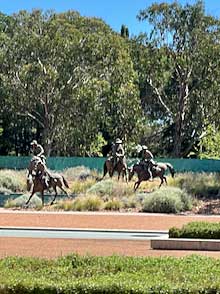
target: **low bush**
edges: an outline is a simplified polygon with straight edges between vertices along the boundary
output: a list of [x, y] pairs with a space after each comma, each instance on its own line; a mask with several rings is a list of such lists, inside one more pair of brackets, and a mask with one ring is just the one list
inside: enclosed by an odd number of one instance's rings
[[[25, 206], [25, 204], [29, 198], [30, 195], [26, 195], [24, 194], [14, 199], [10, 199], [5, 202], [4, 207], [6, 208], [21, 207]], [[42, 206], [42, 202], [40, 198], [36, 195], [34, 195], [31, 199], [28, 205], [29, 208], [35, 208], [40, 209]]]
[[94, 178], [94, 172], [92, 171], [88, 168], [84, 166], [78, 166], [76, 167], [68, 168], [63, 171], [63, 175], [69, 179], [70, 180], [85, 180], [89, 178]]
[[143, 201], [143, 211], [146, 212], [167, 213], [177, 213], [179, 212], [188, 210], [192, 208], [192, 200], [191, 196], [186, 193], [186, 191], [180, 189], [175, 187], [166, 187], [164, 188], [158, 189], [146, 195]]
[[114, 199], [107, 201], [105, 204], [104, 208], [107, 210], [113, 211], [117, 211], [121, 209], [123, 207], [123, 203], [119, 200], [117, 199]]
[[87, 191], [88, 194], [93, 193], [91, 194], [96, 194], [102, 197], [106, 197], [107, 195], [107, 198], [121, 197], [126, 196], [133, 195], [134, 193], [132, 185], [128, 185], [127, 183], [112, 179], [108, 179], [96, 183], [90, 188]]
[[189, 257], [180, 258], [166, 257], [153, 258], [149, 257], [144, 258], [112, 256], [108, 257], [100, 257], [72, 255], [53, 260], [31, 258], [9, 257], [0, 260], [1, 284], [0, 293], [34, 293], [58, 293], [62, 294], [73, 293], [86, 293], [90, 294], [99, 293], [111, 294], [116, 293], [163, 293], [170, 294], [215, 293], [220, 293], [220, 277], [219, 273], [220, 265], [220, 260], [211, 258], [193, 255]]
[[95, 179], [88, 178], [88, 179], [81, 181], [79, 180], [75, 180], [71, 182], [70, 187], [71, 192], [75, 194], [83, 193], [87, 191], [88, 189], [94, 185], [96, 181], [95, 180]]
[[188, 238], [207, 239], [220, 239], [220, 223], [200, 222], [192, 222], [185, 225], [181, 228], [175, 228], [177, 227], [170, 228], [169, 233], [169, 237], [172, 238]]
[[208, 198], [215, 197], [220, 195], [220, 178], [219, 174], [213, 173], [194, 173], [190, 172], [188, 173], [178, 174], [174, 179], [170, 178], [169, 181], [170, 185], [178, 187], [182, 189], [184, 189], [189, 193], [197, 197], [204, 197]]
[[0, 195], [9, 195], [13, 193], [13, 191], [9, 189], [4, 187], [0, 187]]
[[0, 170], [0, 188], [5, 188], [13, 192], [17, 192], [24, 191], [26, 183], [25, 182], [25, 176], [23, 172], [20, 172], [12, 170]]
[[98, 211], [102, 209], [104, 205], [104, 203], [101, 198], [96, 195], [88, 195], [84, 196], [79, 196], [73, 200], [71, 200], [61, 201], [54, 205], [54, 208], [57, 209], [62, 209], [66, 211]]

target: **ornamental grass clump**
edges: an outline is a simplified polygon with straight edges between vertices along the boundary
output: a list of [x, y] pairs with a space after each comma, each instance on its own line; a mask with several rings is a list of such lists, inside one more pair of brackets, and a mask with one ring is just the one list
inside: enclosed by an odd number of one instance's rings
[[70, 189], [73, 194], [77, 194], [86, 192], [86, 191], [96, 183], [95, 179], [89, 178], [87, 179], [82, 181], [78, 180], [75, 180], [70, 183]]
[[123, 207], [123, 203], [118, 199], [114, 199], [107, 201], [104, 206], [105, 209], [107, 210], [114, 211], [118, 211]]
[[57, 209], [62, 209], [66, 211], [98, 211], [103, 209], [104, 205], [104, 203], [102, 199], [96, 195], [81, 195], [72, 200], [59, 201], [56, 205], [55, 203], [54, 208]]
[[181, 188], [171, 187], [163, 187], [165, 188], [158, 189], [153, 192], [146, 195], [143, 201], [143, 211], [145, 212], [166, 213], [177, 213], [183, 211], [190, 210], [192, 207], [192, 199], [190, 195], [188, 195], [186, 191], [179, 189]]

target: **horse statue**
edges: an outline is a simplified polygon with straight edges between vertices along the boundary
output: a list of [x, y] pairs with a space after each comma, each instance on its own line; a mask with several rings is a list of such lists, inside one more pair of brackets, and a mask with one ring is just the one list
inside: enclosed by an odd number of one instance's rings
[[28, 173], [27, 178], [28, 176], [33, 174], [33, 172], [36, 173], [38, 168], [38, 164], [45, 164], [45, 160], [42, 160], [44, 159], [38, 156], [33, 156], [32, 159], [31, 159], [27, 169], [28, 171]]
[[64, 188], [64, 187], [69, 188], [69, 187], [68, 183], [64, 177], [58, 174], [52, 173], [49, 174], [49, 179], [47, 183], [44, 175], [45, 171], [45, 165], [38, 163], [38, 171], [33, 174], [28, 173], [27, 182], [27, 189], [29, 192], [32, 188], [32, 190], [31, 194], [25, 205], [27, 206], [30, 201], [32, 197], [35, 193], [40, 192], [41, 194], [42, 204], [44, 207], [44, 191], [50, 189], [48, 188], [53, 188], [55, 193], [54, 197], [51, 203], [49, 204], [51, 205], [53, 204], [56, 198], [57, 194], [57, 187], [58, 187], [69, 197], [68, 193], [67, 192]]
[[[174, 177], [175, 171], [173, 167], [170, 163], [166, 163], [158, 162], [156, 167], [152, 167], [152, 177], [154, 178], [159, 177], [161, 181], [159, 187], [160, 188], [164, 182], [164, 180], [167, 185], [167, 180], [165, 174], [165, 173], [168, 168], [171, 174], [173, 178]], [[134, 174], [135, 173], [136, 173], [138, 177], [138, 181], [135, 182], [134, 186], [134, 190], [136, 191], [141, 183], [142, 181], [146, 181], [149, 180], [150, 176], [148, 172], [142, 168], [144, 167], [138, 163], [137, 163], [129, 168], [128, 167], [129, 177], [129, 181], [131, 180]]]
[[120, 178], [121, 175], [123, 179], [125, 178], [127, 183], [128, 179], [127, 170], [127, 164], [121, 160], [119, 159], [114, 167], [114, 161], [113, 157], [108, 157], [110, 158], [107, 158], [104, 164], [103, 169], [103, 176], [101, 180], [104, 179], [105, 175], [106, 177], [107, 172], [111, 178], [113, 176], [115, 171], [118, 173], [118, 181]]

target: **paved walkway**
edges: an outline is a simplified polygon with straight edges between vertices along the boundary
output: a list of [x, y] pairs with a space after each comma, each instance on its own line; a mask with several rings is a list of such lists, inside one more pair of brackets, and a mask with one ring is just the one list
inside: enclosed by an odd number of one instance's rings
[[[7, 211], [2, 209], [0, 212], [0, 227], [9, 226], [24, 227], [48, 227], [83, 228], [114, 229], [160, 230], [167, 230], [174, 225], [179, 227], [188, 222], [195, 221], [201, 221], [220, 222], [220, 216], [191, 216], [175, 215], [131, 213], [132, 214], [116, 213], [81, 213], [39, 212]], [[176, 251], [172, 250], [168, 251], [156, 250], [151, 250], [149, 241], [110, 240], [60, 239], [22, 238], [13, 238], [0, 238], [0, 257], [11, 255], [28, 256], [34, 256], [52, 258], [76, 252], [80, 254], [105, 255], [117, 254], [131, 256], [183, 256], [191, 254], [198, 254], [220, 258], [220, 252], [190, 251]]]

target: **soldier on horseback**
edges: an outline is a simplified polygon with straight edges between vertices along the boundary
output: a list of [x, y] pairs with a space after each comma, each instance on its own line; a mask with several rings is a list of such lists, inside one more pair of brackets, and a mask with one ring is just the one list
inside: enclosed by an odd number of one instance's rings
[[141, 154], [141, 160], [139, 164], [143, 167], [144, 170], [148, 172], [150, 176], [149, 181], [153, 181], [152, 172], [152, 168], [157, 165], [155, 161], [152, 159], [154, 158], [152, 153], [148, 150], [147, 146], [143, 145], [142, 147]]
[[42, 145], [38, 144], [36, 140], [33, 140], [31, 143], [32, 151], [33, 155], [39, 157], [45, 165], [46, 161], [46, 158], [44, 154], [44, 147], [43, 149]]
[[119, 161], [125, 164], [126, 164], [125, 156], [125, 152], [123, 147], [122, 144], [122, 140], [118, 138], [117, 138], [115, 142], [115, 144], [113, 144], [112, 148], [112, 152], [111, 152], [113, 159], [113, 164], [114, 168], [112, 169], [115, 169]]
[[[33, 155], [39, 158], [40, 158], [41, 161], [37, 161], [36, 164], [36, 175], [40, 177], [43, 183], [44, 181], [46, 188], [49, 188], [50, 174], [46, 166], [46, 158], [44, 154], [44, 147], [43, 149], [42, 145], [38, 144], [36, 140], [34, 140], [31, 142], [32, 150]], [[40, 167], [42, 168], [39, 168]]]

